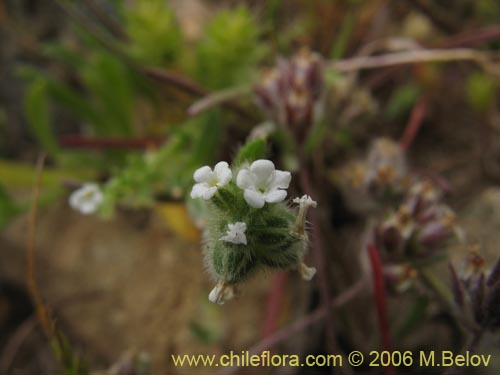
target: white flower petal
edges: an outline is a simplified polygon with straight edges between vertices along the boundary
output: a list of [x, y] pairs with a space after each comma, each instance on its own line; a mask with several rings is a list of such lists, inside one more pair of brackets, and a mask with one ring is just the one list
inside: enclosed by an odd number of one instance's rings
[[205, 192], [208, 188], [208, 184], [206, 183], [198, 183], [194, 185], [190, 194], [191, 198], [193, 198], [194, 199], [203, 197], [203, 196]]
[[81, 203], [78, 209], [81, 214], [88, 215], [96, 212], [98, 206], [96, 205], [92, 202], [85, 202], [85, 201]]
[[78, 211], [83, 214], [90, 214], [96, 212], [103, 200], [103, 195], [98, 185], [93, 183], [84, 183], [81, 188], [73, 192], [69, 198], [69, 203], [72, 208]]
[[217, 163], [214, 168], [214, 171], [217, 177], [218, 181], [217, 185], [219, 186], [223, 186], [230, 182], [232, 178], [232, 173], [227, 162], [222, 161], [222, 162]]
[[195, 171], [193, 176], [194, 180], [198, 183], [206, 182], [207, 183], [211, 182], [214, 178], [214, 175], [211, 168], [208, 166], [203, 166]]
[[270, 185], [270, 189], [280, 188], [284, 189], [288, 188], [291, 181], [291, 173], [287, 171], [276, 170], [273, 174], [272, 181], [271, 179]]
[[286, 198], [287, 194], [286, 190], [279, 190], [277, 189], [265, 194], [265, 201], [269, 203], [277, 203], [282, 201]]
[[203, 195], [202, 194], [203, 199], [208, 200], [212, 198], [216, 192], [217, 191], [217, 187], [213, 186], [215, 187], [208, 187], [204, 190]]
[[237, 176], [237, 185], [242, 189], [247, 189], [253, 187], [255, 187], [255, 179], [251, 172], [247, 169], [243, 169], [241, 170], [240, 170]]
[[230, 242], [236, 244], [242, 244], [247, 245], [247, 241], [245, 233], [247, 227], [245, 222], [237, 222], [233, 224], [228, 224], [227, 234], [219, 239], [223, 241]]
[[268, 185], [272, 177], [275, 170], [275, 167], [272, 161], [260, 159], [252, 163], [250, 170], [254, 175], [256, 179], [256, 182], [259, 188]]
[[245, 200], [251, 207], [256, 208], [261, 208], [264, 206], [265, 202], [264, 195], [261, 193], [257, 191], [249, 189], [245, 189], [244, 192], [244, 198]]

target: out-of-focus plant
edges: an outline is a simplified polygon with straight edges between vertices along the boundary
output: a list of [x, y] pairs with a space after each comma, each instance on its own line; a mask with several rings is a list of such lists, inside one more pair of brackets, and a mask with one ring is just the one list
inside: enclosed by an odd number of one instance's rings
[[167, 2], [163, 0], [147, 0], [145, 1], [135, 1], [130, 5], [124, 7], [125, 29], [130, 39], [130, 52], [132, 56], [145, 64], [151, 65], [162, 66], [174, 63], [181, 52], [183, 46], [182, 43], [183, 36], [175, 15]]
[[253, 16], [245, 6], [241, 6], [232, 10], [224, 10], [217, 14], [207, 27], [201, 39], [196, 46], [195, 61], [193, 69], [195, 78], [202, 84], [211, 89], [220, 89], [232, 86], [250, 83], [255, 73], [256, 64], [264, 57], [266, 50], [263, 44], [259, 43], [259, 36], [261, 32]]

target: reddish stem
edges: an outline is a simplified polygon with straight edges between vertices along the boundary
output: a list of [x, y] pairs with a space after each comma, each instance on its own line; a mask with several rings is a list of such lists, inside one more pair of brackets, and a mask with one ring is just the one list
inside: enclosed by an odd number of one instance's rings
[[409, 149], [415, 138], [423, 122], [426, 112], [427, 105], [425, 96], [421, 96], [413, 108], [408, 122], [400, 142], [402, 148], [406, 151]]
[[500, 26], [498, 25], [489, 27], [470, 31], [466, 31], [462, 33], [457, 34], [449, 38], [444, 42], [439, 45], [440, 48], [450, 48], [466, 46], [474, 46], [482, 43], [487, 42], [494, 40], [500, 39]]
[[287, 279], [287, 273], [284, 271], [280, 271], [274, 276], [273, 281], [272, 289], [268, 296], [266, 312], [266, 316], [263, 329], [263, 338], [266, 338], [272, 335], [277, 329], [280, 311], [281, 306], [283, 305], [284, 295], [284, 287], [286, 283]]
[[[368, 249], [372, 270], [374, 284], [374, 288], [377, 312], [379, 328], [381, 335], [381, 342], [382, 350], [389, 351], [392, 349], [391, 338], [388, 320], [387, 307], [387, 301], [385, 289], [385, 283], [383, 274], [382, 265], [377, 249], [375, 245], [368, 245]], [[394, 375], [394, 368], [391, 366], [386, 368], [386, 375]]]
[[161, 145], [166, 140], [158, 138], [108, 138], [86, 137], [75, 135], [68, 135], [60, 138], [60, 143], [63, 147], [93, 149], [108, 149], [112, 148], [117, 149], [140, 149], [155, 148]]

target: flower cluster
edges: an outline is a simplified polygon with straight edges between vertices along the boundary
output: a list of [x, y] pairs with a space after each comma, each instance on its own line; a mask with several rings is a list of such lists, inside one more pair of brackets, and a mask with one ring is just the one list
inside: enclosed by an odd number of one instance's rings
[[459, 273], [451, 263], [450, 270], [452, 278], [452, 288], [455, 302], [465, 321], [470, 325], [476, 327], [477, 331], [486, 330], [494, 330], [500, 327], [500, 258], [496, 263], [488, 272], [487, 268], [487, 264], [484, 258], [480, 255], [478, 246], [470, 247], [467, 257]]
[[387, 138], [378, 138], [373, 141], [370, 147], [368, 154], [365, 159], [350, 163], [335, 173], [336, 179], [350, 208], [357, 212], [364, 213], [371, 211], [377, 207], [377, 203], [384, 202], [394, 197], [398, 197], [407, 190], [411, 179], [409, 174], [405, 155], [403, 150], [399, 144]]
[[413, 255], [426, 255], [432, 252], [435, 247], [441, 244], [446, 240], [453, 237], [463, 240], [464, 235], [457, 222], [455, 213], [447, 206], [440, 201], [441, 192], [430, 180], [416, 181], [410, 188], [405, 199], [398, 209], [379, 224], [376, 230], [376, 240], [379, 247], [394, 256]]
[[302, 50], [290, 60], [280, 59], [275, 67], [266, 72], [255, 88], [256, 97], [259, 105], [273, 121], [291, 132], [299, 143], [303, 141], [309, 130], [316, 120], [320, 111], [320, 99], [324, 84], [322, 59], [319, 55], [306, 50]]
[[206, 201], [209, 215], [204, 236], [204, 254], [207, 268], [218, 283], [209, 295], [210, 301], [221, 304], [237, 295], [237, 285], [260, 268], [265, 267], [298, 270], [304, 280], [310, 280], [316, 272], [314, 268], [306, 266], [303, 262], [308, 242], [305, 226], [308, 207], [316, 207], [316, 203], [308, 195], [292, 200], [299, 205], [298, 211], [292, 210], [285, 202], [287, 191], [291, 181], [291, 172], [278, 170], [272, 161], [262, 159], [238, 167], [233, 179], [233, 172], [227, 162], [219, 162], [213, 169], [208, 166], [201, 167], [193, 173], [196, 184], [192, 187], [191, 198], [200, 198]]
[[[237, 184], [244, 192], [244, 198], [249, 205], [254, 208], [262, 208], [266, 202], [271, 203], [277, 203], [282, 201], [286, 198], [287, 194], [286, 190], [290, 184], [291, 178], [291, 172], [276, 170], [272, 161], [266, 160], [258, 160], [252, 163], [250, 167], [241, 169], [238, 174], [237, 179]], [[208, 200], [213, 197], [217, 189], [228, 184], [232, 178], [232, 173], [227, 162], [220, 162], [215, 165], [213, 172], [209, 166], [202, 167], [195, 171], [194, 175], [194, 179], [197, 183], [193, 186], [191, 193], [192, 198], [201, 198]]]

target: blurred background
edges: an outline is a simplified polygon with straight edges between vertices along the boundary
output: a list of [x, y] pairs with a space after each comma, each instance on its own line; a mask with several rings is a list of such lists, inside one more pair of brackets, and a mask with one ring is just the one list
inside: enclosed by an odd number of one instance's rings
[[[500, 354], [492, 316], [500, 314], [499, 287], [478, 302], [487, 312], [475, 312], [471, 329], [462, 299], [469, 290], [469, 269], [476, 275], [491, 269], [498, 257], [500, 218], [500, 108], [499, 95], [500, 3], [496, 0], [297, 0], [241, 1], [189, 0], [0, 0], [0, 375], [106, 374], [117, 375], [242, 373], [319, 374], [336, 372], [329, 368], [239, 368], [174, 367], [171, 354], [220, 354], [263, 349], [271, 339], [273, 353], [318, 354], [388, 349], [407, 350], [463, 350], [477, 335], [482, 339], [471, 349], [493, 355], [489, 368], [466, 368], [466, 374], [497, 374], [500, 368]], [[311, 192], [319, 206], [310, 220], [315, 233], [307, 262], [318, 267], [318, 276], [307, 284], [294, 273], [262, 272], [244, 284], [241, 298], [219, 307], [206, 299], [213, 285], [204, 269], [201, 248], [203, 207], [189, 198], [194, 169], [223, 160], [231, 161], [242, 144], [257, 137], [266, 138], [266, 157], [294, 175], [289, 197]], [[392, 253], [384, 231], [393, 214], [398, 238], [411, 241], [423, 233], [406, 238], [398, 208], [405, 191], [418, 178], [430, 179], [448, 206], [446, 228], [467, 236], [433, 232], [421, 241], [426, 251]], [[68, 196], [87, 181], [101, 185], [103, 200], [98, 213], [86, 216], [68, 207]], [[307, 69], [318, 60], [320, 88], [294, 84], [277, 94], [269, 84], [277, 73], [286, 82]], [[381, 268], [365, 254], [370, 233], [379, 236]], [[441, 374], [442, 369], [413, 367], [394, 369], [401, 374]], [[282, 104], [288, 113], [308, 113], [307, 121], [284, 120], [276, 114]], [[282, 103], [272, 95], [285, 95], [291, 89], [300, 104]], [[391, 373], [361, 366], [343, 373]], [[39, 193], [36, 220], [31, 216], [33, 187]], [[36, 182], [36, 164], [42, 154], [46, 156], [40, 180]], [[336, 296], [347, 299], [332, 307], [325, 302]], [[379, 275], [386, 282], [382, 289], [373, 282]], [[494, 270], [489, 273], [490, 286], [495, 287]], [[478, 293], [472, 291], [469, 300], [477, 304]], [[460, 271], [449, 273], [450, 260]], [[491, 316], [486, 326], [480, 314]], [[296, 68], [285, 69], [287, 60]]]

